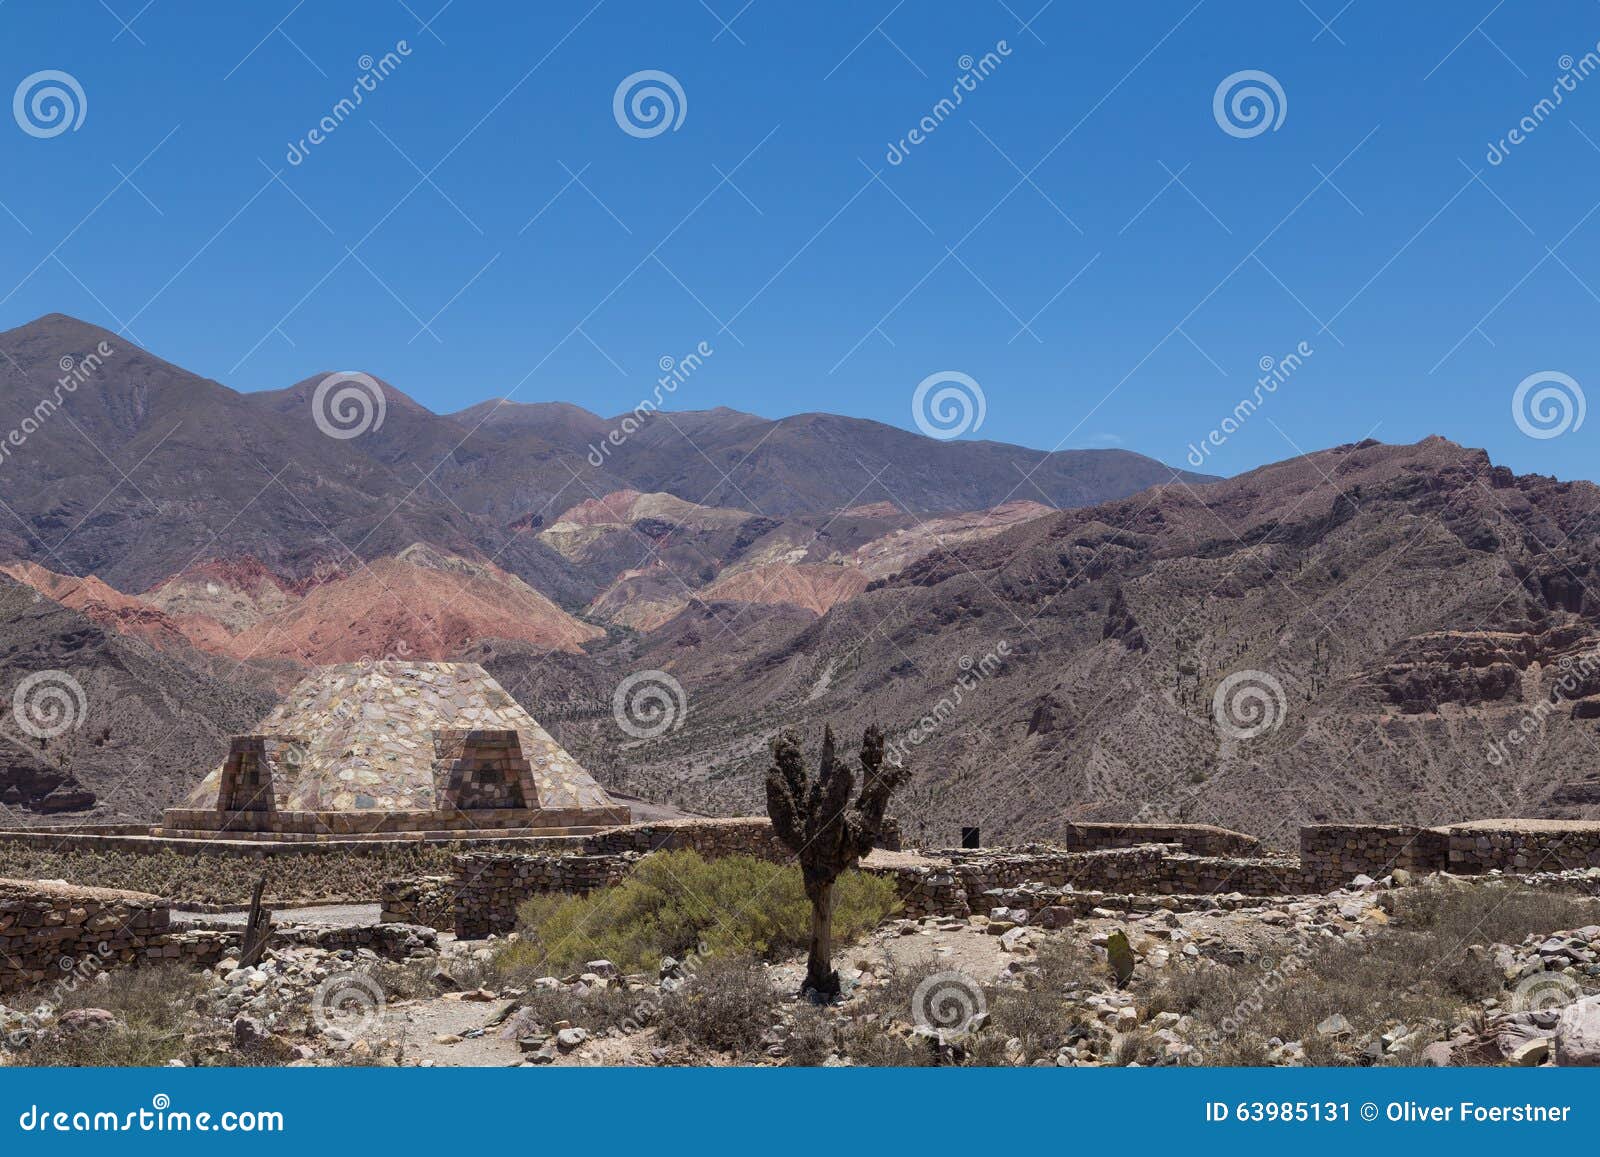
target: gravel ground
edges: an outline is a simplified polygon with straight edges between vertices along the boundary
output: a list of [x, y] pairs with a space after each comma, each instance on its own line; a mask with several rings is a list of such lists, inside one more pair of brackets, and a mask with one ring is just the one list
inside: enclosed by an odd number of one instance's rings
[[[360, 904], [340, 904], [271, 908], [274, 924], [309, 923], [327, 924], [344, 927], [360, 927], [380, 923], [381, 905], [374, 903]], [[242, 927], [247, 923], [248, 913], [244, 910], [218, 913], [203, 913], [174, 910], [171, 915], [173, 925], [235, 926]]]

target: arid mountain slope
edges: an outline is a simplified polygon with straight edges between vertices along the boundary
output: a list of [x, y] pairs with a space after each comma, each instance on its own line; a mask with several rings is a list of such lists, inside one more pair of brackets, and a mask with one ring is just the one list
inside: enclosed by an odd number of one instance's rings
[[[918, 771], [901, 810], [945, 841], [964, 823], [1011, 838], [1048, 833], [1066, 818], [1178, 817], [1285, 835], [1297, 822], [1340, 818], [1435, 820], [1498, 815], [1587, 815], [1600, 794], [1600, 602], [1591, 593], [1600, 559], [1600, 488], [1496, 469], [1481, 452], [1433, 438], [1413, 446], [1344, 446], [1203, 488], [1169, 485], [1130, 499], [1031, 521], [994, 538], [926, 556], [893, 579], [781, 638], [765, 634], [756, 652], [729, 670], [724, 655], [677, 645], [677, 620], [650, 636], [632, 662], [669, 671], [684, 686], [690, 706], [681, 730], [622, 749], [636, 790], [707, 807], [745, 810], [758, 802], [762, 739], [787, 722], [855, 728], [881, 720]], [[1505, 743], [1526, 715], [1535, 738]]]
[[[340, 411], [333, 392], [318, 400], [321, 374], [283, 390], [245, 395], [162, 360], [104, 329], [54, 313], [0, 335], [0, 421], [20, 435], [0, 465], [0, 498], [16, 516], [0, 527], [0, 561], [31, 561], [71, 577], [92, 574], [124, 593], [148, 588], [209, 559], [257, 558], [279, 576], [299, 580], [328, 567], [345, 569], [423, 542], [456, 556], [489, 558], [570, 610], [586, 604], [610, 581], [575, 570], [535, 533], [564, 509], [623, 489], [668, 493], [688, 502], [744, 510], [748, 515], [835, 512], [861, 490], [858, 461], [888, 472], [861, 501], [897, 499], [912, 510], [978, 509], [1010, 497], [1020, 478], [1013, 463], [1042, 464], [1033, 478], [1057, 505], [1103, 500], [1173, 477], [1172, 470], [1138, 455], [1093, 451], [1049, 454], [991, 443], [938, 441], [868, 422], [812, 415], [776, 423], [722, 411], [660, 415], [599, 467], [589, 461], [589, 435], [612, 425], [575, 407], [547, 406], [437, 416], [385, 382]], [[719, 469], [731, 470], [735, 487], [714, 492]]]
[[847, 506], [883, 501], [917, 513], [985, 509], [1014, 499], [1046, 497], [1054, 507], [1076, 506], [1128, 495], [1174, 478], [1195, 482], [1212, 480], [1123, 450], [1043, 451], [979, 440], [940, 441], [868, 420], [814, 413], [773, 420], [724, 408], [705, 411], [662, 412], [649, 417], [618, 446], [604, 445], [608, 433], [619, 428], [628, 415], [607, 420], [571, 407], [489, 401], [451, 416], [460, 424], [475, 428], [475, 436], [503, 447], [557, 445], [574, 454], [596, 454], [606, 470], [640, 491], [664, 491], [699, 504], [739, 508], [770, 517], [837, 511]]
[[192, 667], [136, 638], [125, 636], [0, 575], [0, 701], [7, 707], [0, 719], [0, 803], [23, 812], [79, 811], [97, 801], [96, 816], [143, 820], [182, 796], [227, 751], [227, 736], [247, 729], [271, 707], [273, 695], [245, 681], [252, 673], [233, 663], [234, 681], [225, 681]]

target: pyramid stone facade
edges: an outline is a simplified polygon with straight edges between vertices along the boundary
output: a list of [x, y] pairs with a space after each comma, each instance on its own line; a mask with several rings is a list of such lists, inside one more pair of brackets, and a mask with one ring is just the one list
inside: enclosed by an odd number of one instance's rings
[[503, 836], [527, 829], [534, 834], [626, 823], [630, 815], [479, 664], [384, 662], [326, 666], [303, 679], [253, 733], [232, 738], [228, 758], [196, 787], [184, 804], [165, 813], [163, 834], [254, 834], [288, 839], [433, 832]]

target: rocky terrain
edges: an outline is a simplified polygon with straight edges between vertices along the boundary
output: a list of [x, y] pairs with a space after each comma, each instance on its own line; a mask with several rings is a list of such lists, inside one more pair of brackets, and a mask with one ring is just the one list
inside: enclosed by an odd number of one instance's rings
[[1565, 874], [1532, 892], [1492, 880], [1364, 878], [1331, 895], [1256, 901], [1191, 912], [1157, 906], [1098, 910], [1058, 927], [1042, 912], [1009, 906], [969, 918], [891, 919], [844, 952], [845, 995], [820, 1006], [796, 995], [804, 961], [755, 962], [726, 957], [667, 959], [647, 974], [624, 975], [607, 959], [590, 960], [577, 974], [524, 977], [503, 967], [517, 941], [462, 942], [420, 926], [386, 925], [371, 930], [366, 947], [323, 948], [329, 937], [359, 933], [352, 908], [344, 927], [288, 924], [259, 964], [241, 966], [235, 949], [209, 969], [158, 966], [108, 972], [11, 1000], [18, 1008], [0, 1007], [0, 1064], [350, 1065], [977, 1065], [1090, 1067], [1109, 1065], [1600, 1065], [1600, 923], [1546, 926], [1596, 916], [1600, 903], [1580, 897], [1597, 886], [1594, 871]]

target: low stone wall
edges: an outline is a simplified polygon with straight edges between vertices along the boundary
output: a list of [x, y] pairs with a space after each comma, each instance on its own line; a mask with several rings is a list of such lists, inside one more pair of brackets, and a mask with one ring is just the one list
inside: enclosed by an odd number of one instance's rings
[[1216, 857], [1257, 855], [1262, 849], [1257, 837], [1205, 824], [1155, 824], [1100, 822], [1070, 823], [1056, 842], [1068, 850], [1093, 850], [1131, 847], [1149, 844], [1175, 844], [1193, 855]]
[[268, 946], [295, 945], [318, 948], [328, 951], [356, 950], [367, 949], [386, 959], [404, 961], [422, 949], [436, 949], [438, 944], [437, 933], [433, 928], [411, 923], [387, 921], [376, 925], [354, 926], [309, 924], [275, 927]]
[[200, 936], [181, 941], [170, 936], [170, 908], [165, 900], [145, 893], [0, 879], [0, 992], [87, 975], [115, 965], [147, 960], [190, 958], [202, 960], [215, 948], [215, 937]]
[[1156, 869], [1142, 882], [1144, 891], [1161, 894], [1196, 895], [1218, 895], [1235, 893], [1252, 897], [1284, 896], [1330, 890], [1348, 881], [1349, 876], [1325, 888], [1320, 887], [1320, 881], [1309, 877], [1298, 860], [1287, 857], [1259, 857], [1243, 858], [1194, 856], [1179, 854], [1164, 857]]
[[513, 832], [480, 835], [472, 832], [397, 834], [388, 838], [350, 839], [323, 838], [305, 840], [254, 838], [248, 833], [233, 832], [190, 836], [150, 835], [149, 831], [108, 833], [54, 832], [47, 829], [0, 830], [0, 850], [7, 846], [67, 852], [112, 852], [154, 856], [166, 853], [255, 859], [291, 855], [375, 855], [387, 851], [435, 844], [465, 848], [541, 851], [564, 847], [583, 848], [591, 837], [583, 835], [518, 834]]
[[[146, 893], [0, 878], [0, 992], [85, 977], [118, 965], [180, 960], [198, 967], [209, 966], [240, 946], [243, 933], [238, 926], [174, 927], [168, 901]], [[385, 958], [402, 961], [421, 949], [437, 948], [437, 933], [431, 928], [399, 923], [360, 927], [288, 924], [274, 927], [269, 946], [304, 945], [332, 951], [368, 949]]]
[[621, 882], [638, 858], [634, 852], [606, 855], [542, 855], [526, 856], [492, 853], [472, 853], [458, 857], [454, 885], [452, 926], [459, 939], [480, 939], [492, 934], [504, 934], [515, 929], [517, 905], [531, 896], [546, 893], [582, 894]]
[[1102, 889], [1132, 886], [1156, 873], [1165, 853], [1162, 848], [1154, 846], [1089, 852], [1036, 851], [1021, 854], [964, 852], [962, 859], [947, 864], [862, 864], [862, 870], [894, 879], [904, 915], [914, 917], [937, 915], [964, 917], [972, 912], [988, 910], [983, 898], [989, 891], [1032, 883], [1059, 888]]
[[1451, 826], [1446, 831], [1448, 867], [1450, 871], [1463, 874], [1478, 874], [1494, 869], [1509, 873], [1543, 872], [1600, 866], [1600, 821], [1487, 820]]
[[486, 808], [475, 810], [396, 811], [269, 811], [182, 809], [167, 809], [161, 827], [151, 830], [158, 835], [190, 838], [215, 833], [238, 839], [262, 839], [270, 841], [324, 841], [360, 837], [389, 837], [408, 834], [417, 838], [450, 838], [485, 830], [506, 835], [518, 834], [537, 835], [549, 830], [592, 829], [629, 822], [631, 812], [625, 807], [602, 808]]
[[1322, 824], [1301, 827], [1299, 834], [1300, 861], [1309, 879], [1335, 887], [1362, 873], [1378, 879], [1397, 868], [1423, 874], [1447, 869], [1448, 838], [1442, 830], [1405, 825]]
[[778, 840], [768, 819], [763, 816], [726, 819], [691, 819], [615, 827], [587, 837], [584, 841], [586, 851], [592, 854], [647, 853], [666, 850], [692, 850], [709, 859], [743, 855], [776, 862], [791, 862], [795, 855]]
[[451, 929], [454, 925], [454, 878], [450, 876], [424, 876], [382, 881], [380, 897], [382, 922], [419, 925], [436, 929]]

